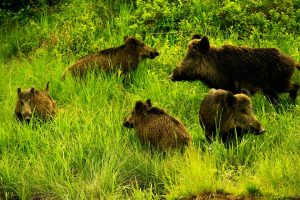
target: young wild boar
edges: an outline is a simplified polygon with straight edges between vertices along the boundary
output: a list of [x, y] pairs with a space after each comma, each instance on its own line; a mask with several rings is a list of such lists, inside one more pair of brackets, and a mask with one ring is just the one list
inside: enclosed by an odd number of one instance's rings
[[148, 99], [145, 104], [141, 101], [137, 101], [134, 109], [130, 117], [124, 120], [123, 125], [128, 128], [134, 128], [136, 131], [138, 137], [142, 143], [150, 143], [150, 145], [162, 150], [166, 150], [170, 148], [181, 148], [188, 145], [191, 141], [191, 137], [184, 125], [173, 117], [169, 115], [163, 110], [156, 107], [152, 107], [150, 99]]
[[204, 98], [200, 106], [199, 117], [200, 125], [205, 131], [206, 138], [211, 141], [216, 134], [216, 132], [218, 129], [220, 138], [224, 141], [231, 138], [234, 134], [235, 129], [239, 136], [248, 131], [254, 131], [255, 134], [262, 134], [265, 130], [257, 119], [253, 112], [250, 98], [245, 94], [242, 93], [233, 95], [231, 92], [225, 90], [219, 89], [211, 89], [208, 94]]
[[84, 77], [88, 71], [116, 71], [121, 70], [122, 74], [127, 74], [131, 70], [135, 70], [138, 66], [139, 62], [147, 58], [153, 59], [160, 54], [157, 51], [146, 45], [141, 41], [137, 39], [132, 37], [126, 36], [124, 39], [125, 44], [117, 47], [101, 50], [101, 51], [84, 57], [80, 59], [66, 70], [62, 78], [64, 80], [67, 72], [70, 71], [74, 77]]
[[47, 120], [51, 118], [55, 115], [56, 108], [56, 104], [55, 101], [53, 101], [48, 92], [49, 88], [49, 83], [48, 81], [45, 91], [40, 91], [36, 90], [33, 86], [32, 88], [21, 91], [21, 88], [18, 88], [17, 92], [18, 96], [18, 99], [16, 104], [15, 113], [16, 117], [21, 121], [24, 121], [29, 122], [31, 119], [33, 114], [38, 117], [44, 120]]
[[235, 94], [240, 92], [243, 88], [248, 90], [253, 94], [258, 91], [262, 91], [267, 98], [273, 103], [278, 103], [278, 93], [288, 92], [292, 100], [296, 99], [299, 88], [299, 84], [290, 82], [295, 68], [300, 69], [300, 65], [289, 56], [279, 52], [279, 50], [274, 48], [254, 48], [238, 47], [230, 45], [226, 45], [219, 47], [210, 46], [209, 41], [207, 37], [202, 37], [198, 35], [194, 35], [188, 46], [188, 52], [184, 59], [179, 66], [178, 65], [171, 76], [170, 76], [173, 81], [188, 80], [200, 80], [210, 88], [224, 89], [230, 91]]

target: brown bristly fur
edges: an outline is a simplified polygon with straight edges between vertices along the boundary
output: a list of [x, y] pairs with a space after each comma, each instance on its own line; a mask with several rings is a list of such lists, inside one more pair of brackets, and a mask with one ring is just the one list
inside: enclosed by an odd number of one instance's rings
[[289, 56], [280, 52], [277, 48], [256, 48], [240, 47], [229, 45], [225, 45], [221, 47], [210, 46], [207, 36], [199, 39], [200, 35], [189, 41], [189, 49], [186, 56], [180, 65], [175, 69], [171, 78], [175, 81], [178, 80], [199, 80], [211, 88], [230, 90], [233, 93], [239, 93], [243, 88], [248, 90], [253, 94], [258, 91], [262, 91], [265, 95], [272, 103], [276, 103], [278, 100], [278, 94], [281, 93], [288, 92], [292, 100], [296, 99], [300, 84], [291, 82], [291, 78], [295, 68], [300, 68], [298, 63]]
[[166, 150], [172, 148], [182, 148], [189, 145], [191, 141], [191, 137], [188, 131], [184, 125], [179, 121], [165, 112], [165, 111], [161, 109], [156, 107], [152, 107], [149, 99], [146, 103], [140, 101], [136, 102], [135, 108], [130, 117], [126, 118], [124, 122], [124, 126], [134, 128], [138, 137], [142, 143], [149, 143], [153, 146], [162, 150]]
[[122, 74], [127, 74], [130, 70], [134, 70], [137, 68], [140, 61], [146, 58], [152, 59], [159, 55], [157, 51], [146, 45], [141, 41], [135, 38], [126, 36], [124, 39], [125, 44], [120, 46], [106, 49], [100, 51], [96, 53], [91, 54], [81, 58], [67, 69], [63, 72], [62, 80], [65, 80], [66, 73], [70, 71], [73, 76], [82, 78], [88, 73], [92, 71], [111, 71], [115, 72], [120, 70]]
[[206, 138], [210, 141], [214, 138], [217, 132], [219, 132], [219, 136], [224, 141], [232, 137], [235, 130], [236, 129], [239, 135], [243, 135], [244, 132], [249, 130], [253, 131], [257, 134], [261, 134], [265, 131], [261, 124], [257, 119], [253, 112], [250, 98], [245, 94], [242, 93], [233, 95], [231, 92], [220, 89], [211, 89], [209, 93], [205, 96], [200, 106], [199, 117], [200, 124], [205, 131]]
[[50, 119], [55, 116], [56, 112], [56, 103], [51, 97], [48, 92], [49, 88], [49, 82], [48, 82], [44, 91], [40, 91], [33, 88], [34, 87], [21, 91], [21, 88], [18, 88], [18, 98], [16, 103], [15, 112], [16, 117], [21, 121], [23, 121], [27, 116], [30, 120], [33, 114], [39, 118], [46, 120]]

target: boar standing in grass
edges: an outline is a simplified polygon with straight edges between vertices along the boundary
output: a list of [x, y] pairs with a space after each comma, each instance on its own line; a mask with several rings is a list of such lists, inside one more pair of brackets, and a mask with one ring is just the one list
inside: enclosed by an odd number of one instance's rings
[[123, 125], [128, 128], [134, 128], [136, 132], [138, 137], [142, 143], [149, 143], [156, 148], [163, 150], [166, 150], [170, 148], [181, 148], [188, 145], [191, 141], [191, 137], [187, 130], [183, 124], [173, 117], [169, 115], [163, 110], [156, 107], [152, 107], [150, 99], [148, 99], [145, 104], [141, 101], [137, 101], [134, 109], [130, 117], [124, 120]]
[[150, 47], [146, 45], [141, 41], [133, 37], [126, 36], [124, 39], [125, 44], [117, 47], [101, 50], [101, 51], [84, 57], [80, 59], [66, 70], [62, 78], [64, 80], [67, 72], [70, 71], [74, 77], [84, 77], [88, 71], [112, 71], [116, 72], [116, 71], [120, 70], [122, 74], [127, 74], [129, 71], [134, 70], [138, 67], [139, 62], [147, 58], [152, 59], [159, 55], [157, 51]]
[[17, 91], [18, 97], [15, 110], [15, 114], [17, 118], [21, 121], [25, 121], [28, 122], [32, 119], [33, 114], [41, 119], [46, 120], [50, 119], [51, 118], [55, 115], [56, 109], [56, 105], [55, 101], [53, 101], [48, 92], [49, 88], [49, 81], [46, 86], [45, 91], [40, 91], [36, 90], [33, 86], [32, 88], [21, 91], [21, 87], [20, 89], [19, 87]]
[[244, 93], [236, 94], [234, 95], [230, 92], [225, 90], [219, 89], [211, 89], [207, 95], [204, 98], [200, 106], [199, 119], [201, 127], [205, 130], [205, 135], [208, 141], [211, 141], [218, 132], [220, 137], [224, 141], [234, 138], [235, 130], [238, 136], [242, 136], [244, 132], [253, 131], [256, 135], [261, 134], [265, 132], [265, 130], [257, 119], [253, 112], [251, 101], [249, 97], [245, 93], [250, 91], [243, 90]]
[[211, 46], [207, 37], [202, 37], [198, 35], [194, 35], [188, 46], [188, 52], [184, 59], [179, 66], [177, 66], [170, 78], [174, 81], [189, 80], [187, 81], [199, 80], [211, 88], [224, 89], [230, 91], [235, 94], [240, 92], [242, 89], [246, 89], [253, 94], [258, 91], [262, 91], [267, 98], [273, 103], [278, 103], [278, 94], [281, 93], [288, 92], [291, 99], [295, 101], [299, 88], [299, 84], [290, 82], [295, 68], [300, 69], [300, 65], [289, 56], [279, 52], [279, 50], [275, 48], [254, 48], [238, 47], [230, 45], [225, 45], [221, 47], [217, 47]]

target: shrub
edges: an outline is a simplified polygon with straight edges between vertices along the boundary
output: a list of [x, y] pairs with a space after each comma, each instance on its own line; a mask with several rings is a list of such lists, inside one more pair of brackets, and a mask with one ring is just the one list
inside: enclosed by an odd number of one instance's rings
[[177, 0], [173, 1], [153, 0], [137, 0], [133, 18], [134, 27], [138, 27], [142, 32], [157, 32], [186, 31], [199, 32], [203, 34], [218, 34], [218, 32], [227, 33], [230, 31], [236, 32], [242, 38], [250, 36], [252, 32], [269, 35], [275, 28], [277, 32], [274, 34], [281, 34], [290, 33], [299, 35], [300, 24], [296, 22], [300, 21], [300, 2], [293, 0], [284, 0], [280, 1], [262, 0], [258, 1], [250, 0], [237, 0], [233, 1], [229, 0], [221, 1], [217, 0], [207, 1], [197, 1]]
[[55, 5], [61, 2], [65, 1], [67, 0], [2, 0], [2, 1], [0, 4], [0, 9], [5, 9], [13, 11], [18, 11], [21, 9], [27, 9], [30, 7], [39, 7], [44, 5], [48, 5], [50, 6]]

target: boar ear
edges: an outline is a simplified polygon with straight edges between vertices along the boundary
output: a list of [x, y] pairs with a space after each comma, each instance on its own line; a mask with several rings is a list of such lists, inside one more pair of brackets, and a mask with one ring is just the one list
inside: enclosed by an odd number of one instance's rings
[[126, 42], [130, 37], [128, 36], [124, 36], [124, 40], [125, 44]]
[[230, 92], [228, 92], [226, 98], [226, 102], [228, 106], [233, 107], [236, 103], [236, 99], [234, 95]]
[[33, 87], [31, 87], [30, 91], [31, 95], [34, 95], [35, 93], [35, 88]]
[[152, 104], [150, 99], [148, 99], [147, 98], [146, 103], [149, 107], [150, 109], [152, 106]]
[[129, 36], [125, 36], [124, 39], [126, 44], [136, 44], [137, 42], [138, 41], [134, 38]]
[[201, 39], [203, 37], [199, 34], [194, 34], [192, 37], [192, 39]]
[[250, 91], [244, 88], [242, 88], [241, 91], [241, 93], [246, 95], [249, 96], [250, 96]]
[[50, 84], [49, 80], [46, 85], [45, 91], [48, 92], [49, 88], [49, 82]]
[[20, 86], [17, 90], [17, 94], [20, 95], [21, 94], [21, 90]]
[[208, 51], [210, 46], [208, 38], [205, 36], [204, 36], [198, 44], [198, 48], [201, 53], [207, 53]]
[[139, 101], [137, 101], [135, 105], [135, 108], [134, 108], [137, 113], [141, 113], [145, 110], [145, 106], [143, 102]]

